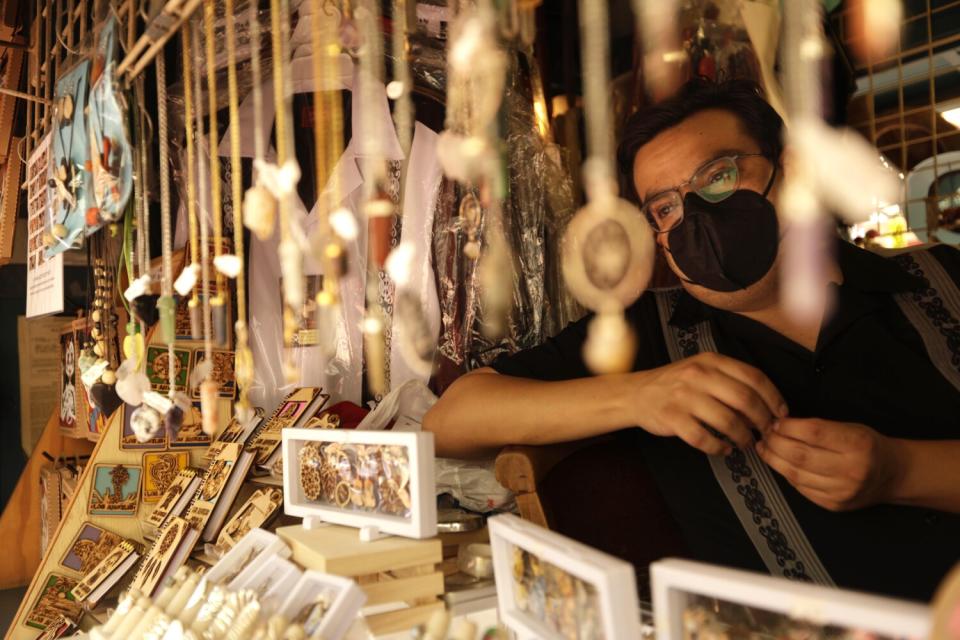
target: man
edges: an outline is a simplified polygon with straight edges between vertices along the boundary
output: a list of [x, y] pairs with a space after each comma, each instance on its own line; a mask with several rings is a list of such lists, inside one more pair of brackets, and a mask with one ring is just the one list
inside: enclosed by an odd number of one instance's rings
[[[504, 444], [554, 444], [636, 427], [641, 451], [694, 558], [826, 584], [928, 600], [944, 574], [960, 559], [960, 348], [960, 313], [943, 310], [943, 299], [960, 299], [954, 284], [960, 274], [960, 259], [953, 249], [939, 246], [908, 261], [880, 257], [837, 240], [821, 286], [829, 289], [834, 303], [819, 321], [802, 321], [787, 314], [779, 300], [780, 239], [791, 231], [774, 210], [784, 173], [790, 169], [781, 145], [782, 121], [751, 84], [714, 85], [695, 80], [672, 99], [639, 112], [627, 123], [618, 156], [626, 197], [633, 199], [652, 223], [658, 248], [683, 287], [672, 294], [646, 293], [626, 311], [640, 344], [632, 374], [589, 376], [581, 354], [589, 318], [577, 321], [546, 343], [467, 374], [452, 386], [424, 419], [442, 456], [491, 456]], [[943, 271], [951, 281], [937, 289], [932, 274]]]

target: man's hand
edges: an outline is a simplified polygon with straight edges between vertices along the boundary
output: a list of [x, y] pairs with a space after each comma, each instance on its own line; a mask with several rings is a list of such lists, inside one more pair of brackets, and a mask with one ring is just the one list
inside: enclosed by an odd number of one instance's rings
[[787, 407], [780, 393], [769, 379], [759, 370], [734, 359], [714, 353], [703, 353], [666, 366], [632, 374], [632, 422], [653, 434], [663, 436], [677, 436], [692, 446], [712, 455], [729, 453], [730, 444], [709, 431], [708, 427], [725, 436], [740, 447], [748, 447], [754, 442], [750, 429], [767, 430], [774, 420], [787, 415]]
[[777, 421], [755, 447], [763, 460], [783, 476], [803, 495], [820, 506], [832, 511], [855, 509], [892, 500], [902, 471], [902, 464], [897, 441], [882, 435], [865, 425], [816, 419], [785, 418]]

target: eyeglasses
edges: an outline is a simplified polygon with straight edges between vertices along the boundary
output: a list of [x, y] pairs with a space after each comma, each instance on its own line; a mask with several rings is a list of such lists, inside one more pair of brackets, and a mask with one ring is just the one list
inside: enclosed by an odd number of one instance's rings
[[743, 158], [758, 157], [766, 157], [761, 153], [747, 153], [718, 158], [709, 162], [696, 171], [690, 179], [669, 190], [661, 192], [651, 197], [641, 208], [658, 234], [667, 233], [678, 227], [684, 219], [683, 196], [680, 191], [684, 187], [711, 203], [718, 203], [728, 198], [739, 188], [742, 174], [740, 163]]

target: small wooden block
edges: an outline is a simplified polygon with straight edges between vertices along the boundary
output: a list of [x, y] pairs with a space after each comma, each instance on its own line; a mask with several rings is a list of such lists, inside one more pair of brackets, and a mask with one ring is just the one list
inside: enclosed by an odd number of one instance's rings
[[367, 606], [393, 602], [418, 600], [422, 598], [427, 598], [431, 600], [444, 593], [443, 573], [435, 572], [427, 575], [404, 578], [392, 578], [388, 576], [377, 582], [361, 585], [362, 590], [367, 594]]
[[400, 631], [407, 631], [416, 626], [427, 622], [435, 612], [444, 608], [443, 601], [437, 601], [433, 603], [369, 616], [365, 618], [368, 626], [373, 635], [377, 636]]
[[276, 532], [293, 550], [293, 560], [306, 568], [347, 577], [352, 577], [399, 570], [422, 565], [434, 565], [442, 561], [442, 547], [439, 539], [418, 540], [392, 536], [369, 542], [361, 542], [358, 529], [331, 525], [308, 531], [301, 525], [277, 528]]

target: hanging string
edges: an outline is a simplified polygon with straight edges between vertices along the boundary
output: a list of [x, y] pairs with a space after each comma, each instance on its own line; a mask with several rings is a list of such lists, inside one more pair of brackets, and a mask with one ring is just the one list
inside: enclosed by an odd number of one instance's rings
[[[210, 264], [209, 253], [209, 222], [206, 214], [208, 210], [208, 188], [199, 188], [201, 217], [199, 221], [200, 233], [200, 254], [201, 284], [203, 288], [202, 309], [202, 330], [205, 358], [210, 363], [212, 351], [212, 340], [210, 310], [209, 271]], [[202, 93], [200, 67], [201, 69], [200, 46], [196, 47], [196, 59], [197, 71], [194, 75], [195, 123], [199, 148], [203, 140], [204, 128], [201, 100]], [[206, 169], [203, 151], [198, 149], [197, 158], [198, 186], [204, 178]], [[194, 38], [199, 46], [200, 34], [198, 24], [193, 22]], [[209, 176], [211, 183], [217, 183], [216, 177], [211, 172]], [[213, 33], [207, 32], [205, 36], [212, 38]]]
[[[261, 59], [260, 46], [261, 32], [258, 11], [258, 2], [254, 0], [249, 0], [250, 22], [249, 38], [251, 50], [251, 68], [253, 100], [255, 160], [264, 161], [264, 146], [262, 122], [263, 107]], [[257, 163], [254, 161], [254, 171], [257, 172]], [[256, 175], [253, 180], [256, 184]]]
[[311, 43], [314, 78], [314, 90], [313, 97], [315, 161], [316, 171], [315, 182], [319, 205], [318, 207], [319, 223], [322, 232], [327, 233], [330, 207], [321, 196], [329, 178], [331, 166], [325, 138], [332, 133], [324, 126], [330, 106], [329, 96], [336, 91], [336, 85], [332, 83], [328, 87], [326, 81], [333, 79], [325, 77], [324, 69], [327, 53], [324, 48], [322, 33], [324, 23], [323, 0], [312, 0], [311, 15]]
[[[140, 205], [140, 217], [138, 224], [137, 232], [140, 267], [139, 277], [149, 276], [150, 268], [149, 226], [150, 222], [149, 191], [147, 187], [146, 178], [148, 171], [148, 158], [147, 149], [149, 142], [149, 137], [146, 117], [147, 111], [144, 98], [143, 76], [137, 79], [136, 94], [141, 122], [140, 153], [141, 200]], [[147, 325], [143, 318], [140, 318], [140, 333], [145, 341], [147, 336]], [[145, 371], [146, 358], [142, 358], [142, 366]], [[152, 134], [152, 126], [149, 133]]]
[[[277, 164], [283, 171], [289, 161], [296, 162], [289, 152], [292, 147], [292, 134], [290, 123], [292, 119], [291, 104], [292, 86], [285, 69], [289, 45], [289, 4], [287, 0], [271, 0], [271, 14], [274, 98], [276, 109]], [[279, 255], [283, 280], [283, 319], [285, 344], [289, 347], [293, 344], [295, 334], [298, 328], [304, 295], [304, 286], [302, 274], [302, 258], [299, 247], [293, 237], [291, 230], [290, 194], [289, 187], [279, 196], [279, 216], [280, 234]], [[294, 349], [287, 348], [284, 367], [286, 380], [294, 382], [298, 374], [294, 360]]]
[[[234, 253], [242, 262], [244, 253], [243, 227], [239, 218], [242, 196], [242, 172], [240, 156], [240, 132], [236, 50], [236, 37], [233, 20], [227, 18], [226, 23], [226, 41], [228, 56], [228, 80], [230, 132], [231, 190], [234, 215], [233, 225]], [[235, 366], [236, 378], [239, 389], [239, 398], [238, 405], [242, 408], [246, 407], [247, 389], [252, 381], [251, 376], [252, 372], [247, 366], [248, 362], [247, 329], [246, 285], [244, 269], [242, 265], [236, 277], [237, 320], [235, 325], [236, 331], [236, 358], [245, 366]], [[228, 17], [234, 15], [234, 0], [226, 0], [225, 12]], [[254, 0], [250, 0], [253, 7], [257, 4]]]
[[579, 0], [582, 45], [586, 131], [589, 156], [596, 172], [596, 177], [606, 182], [614, 180], [613, 140], [611, 122], [611, 107], [609, 95], [609, 21], [606, 3], [589, 0]]
[[[167, 141], [168, 129], [167, 96], [164, 52], [160, 51], [156, 58], [156, 66], [158, 101], [158, 135], [160, 171], [160, 192], [162, 259], [162, 269], [161, 292], [162, 296], [172, 298], [173, 292], [172, 241], [169, 181], [169, 162]], [[174, 340], [168, 340], [168, 370], [170, 393], [175, 391], [176, 369], [172, 364], [175, 360]]]
[[[215, 32], [214, 28], [216, 0], [204, 0], [205, 49], [209, 118], [210, 178], [211, 204], [210, 211], [212, 219], [215, 258], [219, 258], [223, 253], [223, 234], [221, 177], [218, 144], [219, 133], [217, 111], [218, 106], [217, 99]], [[210, 303], [220, 308], [218, 313], [224, 313], [226, 300], [226, 281], [224, 275], [218, 268], [215, 273], [216, 283], [216, 298]], [[227, 22], [232, 22], [233, 15], [227, 13], [225, 17]], [[218, 345], [223, 343], [218, 329]], [[234, 206], [240, 206], [240, 200], [234, 200]], [[217, 318], [225, 323], [225, 318]]]
[[[393, 16], [392, 48], [394, 80], [387, 88], [388, 94], [395, 100], [394, 121], [397, 129], [399, 141], [405, 157], [408, 158], [412, 143], [413, 129], [413, 110], [411, 98], [412, 86], [411, 76], [408, 62], [409, 46], [407, 39], [408, 26], [407, 21], [407, 0], [393, 0], [392, 12]], [[401, 194], [405, 182], [401, 179]]]
[[[181, 31], [182, 35], [182, 59], [184, 94], [184, 120], [186, 133], [187, 199], [186, 203], [188, 219], [190, 255], [190, 268], [196, 268], [199, 262], [198, 220], [196, 206], [197, 193], [196, 188], [194, 141], [193, 88], [194, 88], [193, 67], [194, 62], [191, 48], [192, 32], [191, 25], [187, 24]], [[198, 289], [195, 284], [191, 293], [190, 307], [194, 310], [199, 304], [199, 298]]]

